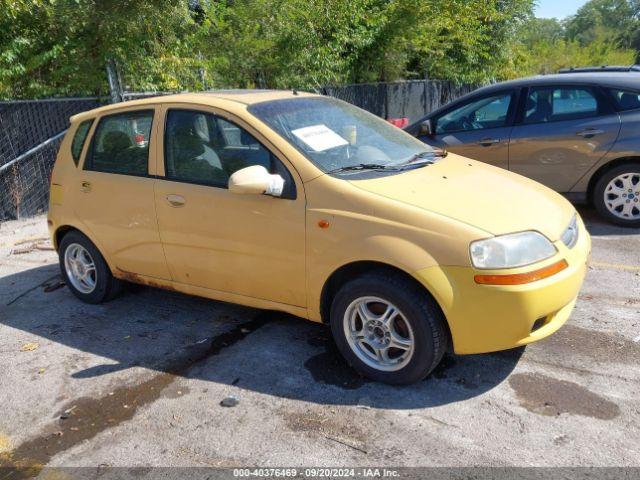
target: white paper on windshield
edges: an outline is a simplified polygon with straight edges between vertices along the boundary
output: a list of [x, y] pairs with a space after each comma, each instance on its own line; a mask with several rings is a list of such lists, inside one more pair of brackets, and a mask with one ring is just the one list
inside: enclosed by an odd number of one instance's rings
[[345, 139], [323, 124], [321, 124], [292, 130], [292, 133], [301, 140], [313, 150], [316, 151], [322, 151], [341, 146], [348, 145], [348, 143]]

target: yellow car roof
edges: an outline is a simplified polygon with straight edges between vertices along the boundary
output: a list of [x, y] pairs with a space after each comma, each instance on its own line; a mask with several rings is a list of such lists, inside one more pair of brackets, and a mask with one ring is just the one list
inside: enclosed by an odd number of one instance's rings
[[320, 96], [316, 94], [291, 90], [278, 90], [238, 89], [236, 90], [215, 90], [206, 92], [190, 93], [184, 93], [154, 96], [138, 100], [134, 100], [108, 105], [74, 115], [70, 119], [71, 122], [79, 121], [111, 111], [125, 108], [148, 105], [155, 105], [165, 103], [189, 103], [214, 106], [219, 105], [219, 100], [247, 105], [273, 100], [292, 98]]

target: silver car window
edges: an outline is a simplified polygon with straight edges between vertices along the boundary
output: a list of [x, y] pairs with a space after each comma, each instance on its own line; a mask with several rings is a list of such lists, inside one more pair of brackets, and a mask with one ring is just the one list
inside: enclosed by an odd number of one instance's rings
[[507, 92], [474, 100], [447, 113], [436, 120], [436, 134], [441, 134], [464, 131], [479, 130], [490, 128], [498, 128], [506, 125], [510, 105], [512, 97], [512, 92]]
[[592, 90], [587, 87], [535, 87], [530, 89], [528, 94], [524, 119], [524, 123], [528, 124], [537, 123], [542, 123], [593, 117], [598, 115], [598, 102]]
[[616, 104], [619, 110], [624, 111], [640, 109], [640, 93], [631, 91], [612, 89], [611, 92], [614, 98]]

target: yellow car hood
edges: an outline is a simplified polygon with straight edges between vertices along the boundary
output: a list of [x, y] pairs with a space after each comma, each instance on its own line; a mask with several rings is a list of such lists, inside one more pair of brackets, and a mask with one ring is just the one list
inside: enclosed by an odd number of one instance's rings
[[458, 220], [495, 235], [531, 230], [539, 231], [553, 241], [559, 240], [576, 210], [564, 197], [536, 182], [505, 170], [455, 155], [451, 154], [434, 164], [393, 175], [385, 175], [371, 179], [350, 181], [353, 185], [367, 191]]

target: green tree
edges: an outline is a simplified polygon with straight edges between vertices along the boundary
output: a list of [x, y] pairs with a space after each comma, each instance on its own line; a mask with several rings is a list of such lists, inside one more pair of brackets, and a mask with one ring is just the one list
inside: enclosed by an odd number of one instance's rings
[[197, 60], [192, 49], [184, 42], [193, 29], [193, 18], [187, 4], [179, 0], [17, 0], [2, 0], [0, 20], [0, 95], [6, 97], [24, 97], [60, 94], [105, 94], [107, 90], [105, 66], [108, 59], [113, 59], [123, 67], [126, 82], [134, 89], [178, 89], [189, 76], [197, 72]]
[[619, 31], [612, 28], [612, 24], [629, 25], [633, 24], [633, 11], [626, 0], [592, 0], [579, 10], [577, 14], [563, 22], [553, 19], [539, 19], [533, 18], [524, 24], [516, 36], [517, 40], [513, 45], [514, 69], [506, 76], [515, 77], [526, 75], [554, 73], [563, 68], [580, 66], [615, 65], [628, 65], [635, 61], [636, 52], [619, 39]]
[[566, 38], [566, 31], [564, 23], [554, 18], [531, 18], [521, 26], [516, 37], [523, 44], [530, 47], [540, 42], [544, 42], [553, 43]]
[[533, 0], [263, 0], [0, 0], [0, 98], [108, 93], [105, 65], [110, 60], [116, 61], [128, 90], [197, 90], [205, 87], [262, 87], [315, 89], [323, 85], [425, 78], [450, 80], [460, 83], [481, 83], [536, 73], [553, 72], [562, 67], [590, 64], [632, 63], [640, 46], [640, 0], [591, 0], [566, 22], [533, 18]]
[[427, 0], [420, 2], [405, 0], [315, 0], [228, 0], [212, 3], [208, 9], [201, 33], [208, 57], [217, 59], [219, 80], [235, 85], [314, 88], [329, 83], [343, 83], [429, 77], [455, 80], [459, 82], [480, 82], [501, 76], [504, 62], [508, 61], [508, 43], [518, 27], [531, 13], [534, 0]]
[[612, 42], [622, 48], [633, 48], [640, 51], [640, 0], [591, 0], [578, 10], [575, 16], [569, 18], [566, 23], [567, 39], [578, 41], [582, 46], [586, 46], [595, 41], [604, 40]]

